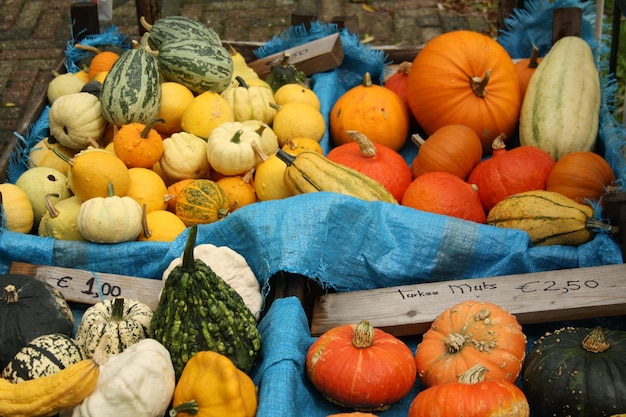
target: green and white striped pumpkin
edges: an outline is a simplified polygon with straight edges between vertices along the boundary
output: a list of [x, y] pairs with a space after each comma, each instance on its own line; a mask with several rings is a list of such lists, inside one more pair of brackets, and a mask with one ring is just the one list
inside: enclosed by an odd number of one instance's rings
[[581, 37], [569, 36], [557, 41], [539, 64], [530, 80], [523, 102], [520, 114], [519, 133], [521, 144], [535, 146], [546, 151], [556, 160], [573, 151], [592, 151], [595, 146], [599, 124], [599, 112], [601, 97], [599, 75], [591, 48]]
[[[76, 332], [75, 340], [84, 353], [86, 358], [92, 358], [96, 349], [101, 348], [107, 356], [120, 353], [130, 346], [150, 336], [149, 330], [153, 312], [147, 305], [137, 301], [120, 298], [113, 300], [106, 300], [96, 303], [85, 311]], [[106, 340], [102, 341], [102, 347], [100, 347], [101, 340], [106, 336]]]
[[187, 17], [181, 16], [167, 16], [159, 18], [152, 26], [142, 21], [142, 25], [148, 30], [150, 35], [148, 41], [151, 48], [158, 49], [162, 43], [173, 40], [196, 39], [207, 41], [217, 45], [221, 45], [221, 40], [217, 33], [210, 27], [202, 23]]
[[156, 119], [158, 115], [161, 99], [161, 77], [159, 71], [159, 66], [156, 58], [152, 52], [148, 50], [147, 40], [150, 34], [146, 33], [140, 42], [131, 49], [123, 53], [114, 64], [107, 75], [103, 84], [100, 97], [103, 118], [109, 123], [120, 126], [126, 124], [136, 122], [145, 124]]
[[17, 383], [42, 377], [52, 375], [67, 367], [84, 359], [83, 353], [76, 342], [70, 337], [64, 334], [58, 333], [39, 336], [24, 346], [6, 366], [2, 371], [1, 377], [8, 380], [13, 383]]
[[227, 49], [220, 45], [196, 39], [187, 39], [163, 42], [158, 49], [158, 62], [160, 71], [167, 80], [177, 82], [186, 86], [195, 93], [202, 93], [208, 91], [220, 93], [229, 86], [232, 78], [234, 66], [232, 58]]

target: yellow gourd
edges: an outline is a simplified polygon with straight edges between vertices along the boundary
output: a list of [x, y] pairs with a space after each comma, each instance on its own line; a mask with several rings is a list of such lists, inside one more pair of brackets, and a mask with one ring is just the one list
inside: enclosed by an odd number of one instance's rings
[[60, 143], [51, 143], [48, 137], [45, 137], [33, 146], [29, 152], [28, 163], [30, 168], [39, 166], [44, 167], [53, 168], [66, 175], [69, 169], [69, 163], [61, 158], [53, 152], [52, 148], [58, 148], [56, 149], [70, 158], [74, 157], [75, 151], [59, 144]]
[[186, 227], [182, 220], [172, 212], [167, 210], [155, 210], [145, 214], [145, 222], [138, 240], [143, 241], [152, 241], [171, 242], [186, 229]]
[[28, 195], [22, 189], [15, 185], [10, 183], [2, 183], [0, 186], [0, 213], [2, 217], [0, 224], [1, 227], [6, 223], [7, 229], [14, 232], [23, 233], [29, 233], [34, 224], [34, 211]]
[[52, 375], [38, 378], [14, 384], [0, 377], [0, 415], [4, 417], [15, 417], [52, 416], [63, 410], [77, 405], [94, 391], [99, 375], [99, 366], [94, 360], [82, 360]]
[[141, 206], [145, 204], [147, 213], [157, 210], [164, 210], [167, 206], [166, 196], [168, 192], [164, 181], [157, 173], [150, 169], [138, 167], [129, 169], [130, 179], [129, 187], [126, 194], [129, 197], [133, 198]]
[[237, 369], [228, 357], [213, 351], [201, 351], [194, 355], [186, 364], [174, 392], [171, 416], [193, 415], [197, 417], [254, 417], [257, 409], [257, 390], [251, 378], [241, 370]]
[[284, 177], [286, 169], [286, 165], [275, 154], [267, 155], [255, 144], [254, 149], [263, 161], [256, 166], [254, 175], [253, 186], [256, 192], [257, 198], [261, 201], [275, 200], [290, 197], [291, 194], [284, 181]]

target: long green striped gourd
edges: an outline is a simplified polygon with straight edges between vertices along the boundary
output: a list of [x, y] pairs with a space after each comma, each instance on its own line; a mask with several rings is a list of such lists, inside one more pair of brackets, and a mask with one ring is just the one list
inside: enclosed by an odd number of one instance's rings
[[140, 21], [142, 25], [150, 34], [148, 41], [151, 48], [158, 49], [162, 43], [167, 41], [191, 39], [197, 39], [207, 41], [217, 45], [221, 45], [221, 40], [218, 34], [210, 27], [202, 23], [187, 17], [181, 16], [167, 16], [159, 18], [152, 26], [142, 17]]
[[334, 192], [359, 198], [368, 201], [382, 201], [396, 204], [397, 201], [382, 184], [362, 173], [346, 166], [334, 162], [317, 152], [307, 151], [292, 155], [280, 149], [275, 153], [279, 159], [286, 163], [287, 167], [284, 176], [285, 185], [292, 195], [321, 191]]
[[136, 122], [145, 124], [151, 122], [157, 118], [161, 99], [161, 79], [158, 62], [154, 55], [147, 48], [148, 33], [146, 33], [139, 43], [119, 57], [108, 73], [102, 86], [100, 98], [103, 116], [109, 123], [120, 126], [126, 124]]
[[232, 58], [227, 49], [220, 45], [196, 39], [166, 41], [158, 48], [158, 60], [160, 71], [166, 79], [177, 82], [186, 86], [191, 90], [199, 94], [208, 91], [220, 93], [230, 85], [234, 67]]
[[198, 352], [208, 350], [227, 356], [242, 371], [248, 373], [252, 368], [261, 344], [261, 337], [256, 325], [256, 319], [239, 294], [200, 259], [194, 259], [193, 254], [197, 232], [197, 224], [190, 227], [181, 265], [176, 266], [170, 273], [164, 283], [160, 299], [151, 322], [151, 336], [168, 348], [178, 380], [187, 361]]
[[67, 335], [59, 333], [46, 334], [36, 338], [23, 347], [7, 365], [2, 371], [1, 377], [8, 380], [13, 383], [17, 383], [54, 374], [67, 367], [84, 359], [84, 355], [76, 342], [72, 338]]
[[558, 40], [539, 64], [529, 83], [521, 109], [519, 126], [520, 144], [525, 145], [533, 145], [545, 150], [556, 160], [572, 151], [591, 151], [595, 146], [599, 124], [599, 108], [601, 98], [599, 76], [591, 49], [586, 41], [578, 37], [570, 36]]

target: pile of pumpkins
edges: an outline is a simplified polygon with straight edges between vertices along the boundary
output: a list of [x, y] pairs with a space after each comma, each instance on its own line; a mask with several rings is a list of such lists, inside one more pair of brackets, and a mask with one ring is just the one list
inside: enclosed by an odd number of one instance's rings
[[[577, 36], [560, 39], [543, 59], [535, 56], [515, 63], [495, 40], [476, 32], [458, 31], [441, 34], [430, 41], [411, 63], [403, 63], [381, 86], [372, 82], [369, 72], [363, 75], [363, 82], [344, 93], [331, 108], [326, 126], [318, 97], [307, 85], [305, 75], [290, 63], [287, 54], [263, 81], [236, 50], [224, 47], [215, 33], [205, 25], [179, 16], [159, 19], [131, 50], [92, 49], [89, 65], [80, 73], [59, 75], [49, 84], [50, 136], [32, 148], [29, 160], [32, 166], [16, 183], [30, 198], [7, 198], [20, 190], [3, 190], [10, 229], [64, 239], [111, 243], [136, 240], [172, 240], [190, 225], [214, 222], [251, 203], [283, 198], [314, 191], [333, 191], [368, 200], [382, 201], [496, 226], [533, 230], [538, 220], [554, 214], [555, 220], [542, 224], [543, 234], [530, 236], [534, 244], [579, 244], [590, 240], [597, 229], [615, 231], [594, 219], [591, 204], [614, 187], [615, 175], [607, 162], [595, 152], [600, 100], [599, 76], [588, 44]], [[409, 165], [399, 152], [410, 138], [420, 151]], [[325, 156], [319, 142], [327, 131], [334, 146]], [[507, 150], [507, 142], [519, 132], [519, 145]], [[30, 200], [33, 216], [25, 209]]]

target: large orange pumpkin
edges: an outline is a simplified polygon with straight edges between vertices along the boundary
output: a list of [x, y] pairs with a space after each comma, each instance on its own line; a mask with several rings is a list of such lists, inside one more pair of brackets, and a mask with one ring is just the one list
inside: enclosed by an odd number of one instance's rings
[[557, 192], [570, 198], [582, 204], [588, 204], [589, 201], [598, 201], [602, 195], [606, 193], [608, 187], [612, 186], [616, 179], [613, 170], [606, 160], [596, 153], [588, 151], [582, 151], [578, 152], [571, 152], [560, 158], [556, 163], [547, 179], [546, 186], [546, 190]]
[[364, 320], [359, 323], [338, 326], [322, 334], [308, 349], [306, 357], [306, 373], [313, 386], [321, 392], [331, 402], [360, 411], [382, 410], [406, 396], [412, 388], [416, 379], [416, 370], [412, 352], [404, 342], [390, 334], [375, 328]]
[[408, 138], [409, 126], [409, 112], [401, 97], [396, 93], [389, 89], [379, 85], [373, 84], [369, 73], [364, 74], [363, 83], [352, 88], [343, 94], [334, 104], [329, 116], [329, 130], [330, 136], [335, 145], [339, 145], [354, 142], [346, 132], [352, 130], [361, 132], [374, 142], [385, 145], [396, 151], [400, 150]]
[[416, 56], [410, 69], [407, 90], [407, 96], [411, 110], [417, 121], [429, 136], [444, 125], [459, 124], [471, 127], [481, 139], [484, 153], [489, 154], [492, 140], [501, 133], [511, 136], [517, 126], [521, 102], [518, 77], [512, 59], [505, 49], [493, 39], [477, 32], [461, 30], [442, 34], [430, 40]]
[[488, 370], [484, 380], [506, 380], [514, 383], [521, 370], [526, 348], [526, 338], [516, 318], [498, 305], [491, 303], [472, 300], [460, 303], [447, 309], [435, 318], [430, 328], [423, 336], [422, 340], [418, 345], [415, 357], [418, 375], [422, 383], [428, 387], [444, 383], [456, 382], [461, 374], [477, 364], [483, 364]]

